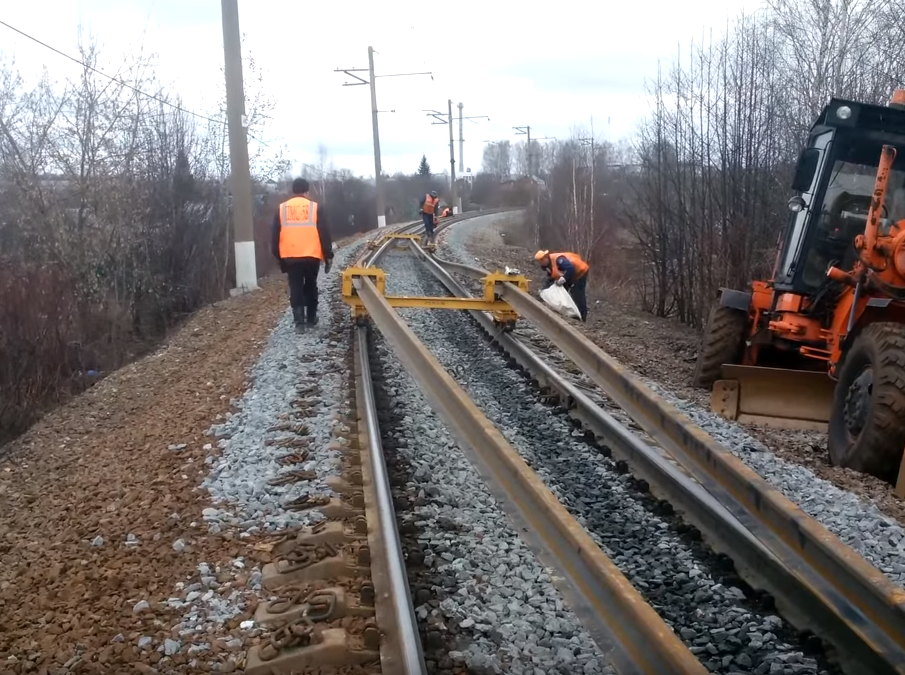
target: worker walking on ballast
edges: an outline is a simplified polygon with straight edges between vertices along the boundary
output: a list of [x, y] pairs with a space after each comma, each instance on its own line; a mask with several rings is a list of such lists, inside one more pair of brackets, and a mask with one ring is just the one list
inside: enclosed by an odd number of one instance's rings
[[586, 322], [588, 313], [586, 288], [589, 269], [589, 265], [577, 254], [569, 252], [553, 253], [547, 250], [539, 250], [535, 255], [535, 259], [548, 274], [544, 288], [548, 288], [554, 284], [566, 287], [580, 314], [582, 322]]
[[433, 241], [434, 235], [434, 228], [437, 208], [439, 204], [439, 197], [437, 191], [432, 191], [426, 195], [419, 204], [425, 230], [425, 234], [428, 240]]
[[272, 230], [272, 251], [279, 261], [281, 271], [287, 274], [294, 323], [298, 328], [304, 324], [313, 325], [317, 323], [318, 290], [317, 281], [321, 261], [325, 262], [324, 271], [329, 272], [332, 265], [333, 254], [332, 239], [324, 210], [308, 197], [309, 185], [307, 179], [300, 178], [293, 180], [292, 191], [294, 196], [280, 205], [274, 218]]

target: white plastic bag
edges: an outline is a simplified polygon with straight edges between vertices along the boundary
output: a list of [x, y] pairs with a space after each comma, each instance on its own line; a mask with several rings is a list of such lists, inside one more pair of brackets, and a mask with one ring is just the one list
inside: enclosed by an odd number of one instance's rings
[[546, 289], [540, 291], [540, 297], [549, 307], [560, 314], [570, 318], [580, 319], [581, 315], [570, 294], [565, 288], [554, 284]]

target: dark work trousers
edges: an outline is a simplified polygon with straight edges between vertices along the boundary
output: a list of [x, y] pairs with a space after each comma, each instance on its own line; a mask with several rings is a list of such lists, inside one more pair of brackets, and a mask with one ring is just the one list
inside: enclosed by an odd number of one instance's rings
[[583, 322], [587, 320], [588, 311], [587, 302], [587, 295], [586, 293], [588, 273], [573, 282], [569, 288], [569, 292], [579, 311]]
[[290, 304], [293, 310], [307, 309], [309, 320], [316, 314], [318, 299], [317, 277], [319, 272], [321, 260], [314, 258], [299, 258], [287, 264], [287, 272], [290, 295]]
[[434, 235], [434, 214], [423, 213], [423, 223], [425, 228], [425, 232], [426, 236], [432, 238]]

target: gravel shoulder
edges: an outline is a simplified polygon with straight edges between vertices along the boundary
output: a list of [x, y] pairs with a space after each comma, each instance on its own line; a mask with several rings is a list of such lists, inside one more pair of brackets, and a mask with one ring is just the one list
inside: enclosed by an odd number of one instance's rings
[[[258, 292], [222, 301], [196, 312], [161, 349], [116, 372], [46, 416], [24, 435], [6, 446], [0, 465], [0, 669], [1, 673], [231, 672], [240, 668], [246, 648], [263, 634], [251, 621], [260, 593], [260, 567], [270, 559], [257, 534], [304, 520], [282, 509], [279, 501], [307, 490], [323, 491], [323, 477], [334, 471], [328, 439], [344, 413], [341, 376], [347, 345], [330, 337], [335, 325], [347, 326], [347, 311], [336, 317], [338, 272], [351, 249], [338, 251], [337, 270], [322, 280], [322, 323], [301, 340], [290, 326], [285, 276], [264, 279]], [[312, 441], [324, 448], [306, 468], [317, 469], [318, 479], [305, 486], [272, 488], [266, 481], [284, 468], [275, 461], [259, 460], [266, 439], [286, 435], [270, 428], [288, 419], [292, 403], [300, 400], [310, 419]], [[327, 358], [311, 359], [319, 343], [330, 344]], [[319, 382], [318, 394], [304, 388], [306, 380]]]
[[[196, 559], [226, 560], [239, 554], [239, 546], [229, 540], [201, 536], [202, 509], [207, 506], [207, 494], [196, 489], [205, 473], [204, 459], [211, 447], [205, 433], [211, 422], [229, 412], [230, 400], [243, 392], [247, 368], [261, 349], [284, 303], [283, 279], [267, 279], [258, 293], [227, 300], [199, 310], [163, 348], [104, 379], [91, 389], [45, 417], [9, 447], [0, 467], [0, 657], [14, 673], [81, 662], [80, 672], [100, 672], [143, 659], [137, 641], [146, 634], [162, 637], [173, 610], [152, 610], [173, 594], [173, 583], [193, 573]], [[148, 602], [152, 611], [133, 613], [135, 603]], [[172, 547], [176, 540], [191, 542], [181, 554]]]
[[[700, 334], [676, 322], [656, 318], [609, 297], [618, 298], [619, 292], [604, 287], [592, 277], [589, 299], [591, 310], [588, 325], [575, 324], [603, 349], [627, 365], [758, 472], [899, 584], [905, 583], [905, 506], [892, 493], [888, 485], [874, 478], [828, 465], [826, 460], [825, 435], [775, 430], [731, 423], [710, 412], [706, 395], [689, 387]], [[487, 269], [518, 268], [532, 280], [532, 291], [536, 291], [542, 276], [533, 259], [531, 236], [516, 218], [498, 219], [483, 218], [459, 223], [441, 237], [447, 255], [477, 262]]]

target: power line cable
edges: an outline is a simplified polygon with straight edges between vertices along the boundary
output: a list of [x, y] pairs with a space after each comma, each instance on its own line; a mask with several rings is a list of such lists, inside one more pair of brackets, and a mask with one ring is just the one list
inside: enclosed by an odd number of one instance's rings
[[[226, 125], [226, 119], [218, 120], [182, 107], [156, 95], [148, 93], [114, 76], [108, 74], [56, 48], [16, 27], [0, 19], [0, 24], [10, 30], [63, 57], [72, 62], [97, 74], [138, 94], [175, 110], [217, 125]], [[338, 172], [329, 172], [321, 170], [314, 166], [302, 163], [303, 166], [328, 176], [342, 178], [342, 174]], [[246, 131], [248, 138], [255, 141], [269, 149], [276, 141], [268, 142], [251, 134]], [[285, 139], [280, 138], [278, 142], [283, 143]]]
[[220, 125], [226, 125], [226, 120], [218, 120], [182, 107], [156, 95], [148, 93], [114, 76], [108, 74], [86, 63], [5, 22], [0, 20], [1, 25], [71, 61], [111, 81], [131, 90], [136, 93], [145, 97], [156, 101], [178, 111], [209, 122]]

